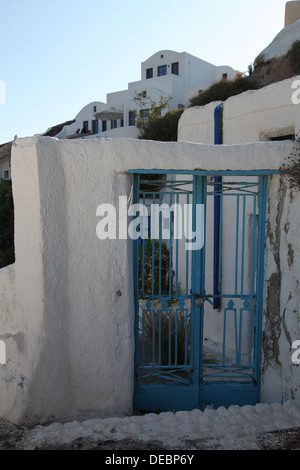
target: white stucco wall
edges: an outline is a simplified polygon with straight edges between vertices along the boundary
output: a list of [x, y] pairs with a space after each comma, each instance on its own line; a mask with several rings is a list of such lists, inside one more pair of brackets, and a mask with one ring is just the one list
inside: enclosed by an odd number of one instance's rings
[[[240, 144], [270, 140], [273, 137], [291, 134], [300, 135], [300, 119], [299, 104], [293, 104], [292, 95], [297, 93], [297, 88], [292, 88], [293, 83], [300, 80], [300, 76], [296, 76], [290, 79], [275, 83], [258, 90], [245, 92], [239, 95], [231, 97], [223, 103], [223, 144]], [[181, 116], [178, 127], [178, 141], [185, 141], [214, 144], [214, 108], [221, 102], [213, 102], [205, 106], [188, 108]]]
[[262, 347], [263, 351], [262, 386], [262, 400], [269, 402], [290, 398], [299, 397], [300, 377], [297, 365], [292, 364], [291, 357], [293, 341], [298, 340], [300, 322], [299, 299], [300, 289], [299, 285], [300, 273], [299, 251], [300, 245], [299, 241], [300, 221], [299, 207], [300, 201], [298, 170], [294, 169], [294, 176], [288, 177], [275, 175], [270, 178], [267, 208], [266, 241], [265, 272], [265, 288], [264, 321], [263, 327], [264, 335]]
[[[15, 140], [12, 152], [12, 172], [16, 225], [16, 264], [0, 271], [0, 340], [5, 344], [5, 364], [0, 366], [0, 416], [17, 423], [31, 423], [85, 418], [95, 416], [121, 415], [132, 412], [134, 360], [134, 322], [132, 252], [132, 240], [99, 240], [96, 235], [97, 218], [96, 209], [102, 202], [118, 206], [119, 195], [132, 195], [133, 178], [125, 172], [132, 169], [225, 170], [229, 168], [237, 170], [291, 168], [298, 159], [299, 149], [292, 143], [268, 143], [228, 146], [216, 146], [187, 143], [166, 143], [127, 139], [110, 139], [60, 140], [42, 137]], [[300, 339], [299, 323], [294, 311], [299, 300], [298, 290], [300, 247], [295, 234], [299, 232], [298, 193], [297, 181], [286, 182], [285, 193], [279, 179], [271, 178], [268, 218], [270, 244], [276, 248], [272, 235], [272, 226], [276, 225], [276, 232], [281, 239], [279, 256], [271, 251], [266, 259], [266, 306], [273, 307], [268, 289], [276, 287], [274, 277], [278, 269], [278, 260], [286, 256], [286, 239], [289, 245], [290, 263], [281, 262], [281, 279], [285, 281], [278, 302], [282, 328], [276, 333], [276, 324], [267, 326], [273, 312], [265, 309], [265, 319], [270, 337], [273, 329], [279, 338], [276, 368], [270, 357], [271, 344], [263, 345], [266, 357], [263, 364], [264, 373], [268, 380], [263, 381], [262, 395], [266, 400], [273, 394], [290, 397], [291, 383], [294, 397], [300, 394], [296, 367], [290, 361], [290, 339]], [[278, 223], [278, 208], [282, 207], [284, 226]], [[289, 286], [293, 300], [287, 301], [288, 296], [285, 286]], [[277, 386], [270, 393], [270, 383]]]

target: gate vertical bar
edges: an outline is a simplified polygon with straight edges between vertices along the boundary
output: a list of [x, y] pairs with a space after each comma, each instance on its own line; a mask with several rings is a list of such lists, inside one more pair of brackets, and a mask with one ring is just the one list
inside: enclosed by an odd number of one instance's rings
[[[202, 366], [201, 366], [203, 326], [203, 314], [204, 306], [197, 303], [196, 298], [202, 298], [204, 294], [204, 283], [205, 261], [205, 225], [203, 229], [204, 237], [204, 243], [202, 249], [194, 250], [192, 254], [192, 296], [193, 334], [193, 339], [192, 343], [193, 349], [193, 374], [194, 384], [199, 384], [201, 371]], [[196, 208], [197, 204], [202, 204], [205, 208], [206, 177], [202, 176], [194, 176], [193, 193], [193, 231], [196, 232]], [[204, 225], [206, 218], [206, 214], [204, 214]], [[200, 399], [198, 389], [198, 404]]]
[[[139, 313], [139, 297], [138, 293], [139, 287], [139, 247], [138, 242], [136, 239], [133, 244], [133, 265], [134, 287], [134, 296], [135, 318], [135, 322], [134, 326], [135, 332], [135, 337], [134, 370], [134, 386], [136, 390], [137, 384], [137, 368], [139, 361], [139, 350], [140, 346], [138, 313]], [[138, 190], [139, 184], [139, 174], [134, 174], [133, 191], [133, 204], [137, 204], [139, 200], [139, 194]], [[144, 351], [143, 353], [143, 361], [144, 359]]]

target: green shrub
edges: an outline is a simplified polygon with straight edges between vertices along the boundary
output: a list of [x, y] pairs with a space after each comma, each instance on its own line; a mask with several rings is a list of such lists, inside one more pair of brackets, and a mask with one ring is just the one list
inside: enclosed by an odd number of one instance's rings
[[241, 93], [248, 90], [258, 89], [258, 84], [253, 80], [248, 77], [239, 77], [234, 80], [227, 80], [223, 79], [213, 84], [207, 89], [200, 93], [196, 96], [190, 99], [190, 106], [203, 106], [210, 103], [214, 101], [225, 101], [230, 97]]
[[173, 110], [168, 112], [163, 116], [155, 119], [150, 122], [143, 132], [141, 136], [142, 139], [150, 140], [163, 141], [177, 141], [177, 134], [178, 122], [184, 110], [182, 108], [177, 110]]
[[[149, 344], [155, 346], [155, 351], [156, 363], [160, 353], [161, 365], [176, 364], [184, 364], [188, 358], [186, 348], [186, 342], [189, 342], [190, 326], [185, 309], [182, 312], [179, 308], [178, 302], [174, 299], [167, 301], [167, 308], [166, 310], [160, 300], [153, 297], [159, 295], [167, 296], [174, 293], [174, 288], [172, 284], [172, 278], [174, 274], [170, 267], [170, 252], [163, 242], [160, 246], [157, 240], [147, 239], [139, 249], [139, 294], [142, 295], [142, 282], [144, 286], [143, 296], [153, 296], [151, 300], [153, 310], [144, 312], [144, 333]], [[170, 292], [170, 282], [171, 283], [171, 294]], [[153, 275], [153, 285], [152, 282], [152, 273]], [[180, 284], [178, 288], [180, 293]]]
[[[142, 294], [142, 282], [144, 286], [144, 295], [165, 295], [169, 295], [170, 274], [172, 277], [172, 272], [170, 272], [170, 253], [165, 244], [163, 242], [160, 247], [158, 240], [153, 241], [148, 239], [143, 241], [144, 245], [139, 246], [139, 293]], [[153, 292], [152, 289], [152, 274], [153, 276]], [[144, 258], [144, 264], [142, 261]]]
[[11, 181], [5, 180], [0, 180], [0, 269], [8, 265], [13, 263], [15, 261], [14, 244], [14, 209], [12, 191], [12, 186]]
[[298, 40], [293, 43], [291, 48], [289, 52], [291, 66], [292, 66], [294, 74], [296, 75], [300, 74], [300, 40]]

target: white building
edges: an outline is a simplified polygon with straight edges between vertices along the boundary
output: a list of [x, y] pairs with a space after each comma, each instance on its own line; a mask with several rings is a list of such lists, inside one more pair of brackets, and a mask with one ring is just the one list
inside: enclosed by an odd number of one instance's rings
[[[300, 140], [300, 75], [295, 76], [272, 83], [260, 89], [247, 91], [241, 94], [228, 98], [223, 104], [222, 134], [223, 144], [227, 145], [276, 140]], [[186, 141], [209, 144], [214, 144], [215, 119], [214, 114], [215, 109], [220, 103], [219, 101], [210, 103], [204, 106], [197, 106], [186, 109], [179, 120], [178, 131], [178, 141]], [[264, 61], [284, 59], [293, 43], [300, 40], [300, 22], [296, 21], [300, 12], [300, 2], [288, 2], [287, 7], [289, 13], [289, 7], [298, 8], [294, 13], [294, 23], [284, 27], [273, 40], [260, 54]]]
[[[81, 131], [84, 127], [88, 127], [91, 134], [98, 134], [102, 137], [137, 137], [138, 131], [134, 124], [133, 111], [138, 110], [138, 106], [134, 99], [136, 93], [145, 92], [152, 100], [157, 101], [162, 97], [170, 99], [170, 109], [184, 108], [188, 103], [190, 98], [220, 79], [233, 79], [235, 71], [230, 66], [216, 66], [185, 52], [180, 53], [168, 50], [164, 50], [156, 53], [141, 64], [141, 80], [128, 83], [128, 89], [107, 94], [107, 104], [99, 102], [92, 103], [83, 108], [77, 116], [74, 124], [65, 127], [56, 137], [61, 138], [67, 138], [74, 135], [77, 130]], [[95, 122], [98, 117], [99, 123]], [[106, 111], [104, 115], [100, 113]]]
[[63, 128], [56, 137], [59, 138], [66, 138], [78, 135], [97, 134], [99, 129], [99, 123], [97, 119], [95, 119], [94, 114], [98, 112], [102, 111], [106, 108], [106, 104], [98, 101], [94, 101], [85, 106], [76, 116], [75, 120], [72, 124], [64, 126]]

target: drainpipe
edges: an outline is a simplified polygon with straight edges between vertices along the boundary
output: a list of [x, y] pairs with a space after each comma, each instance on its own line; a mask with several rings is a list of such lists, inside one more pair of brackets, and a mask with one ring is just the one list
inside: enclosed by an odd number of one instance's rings
[[[215, 194], [214, 199], [214, 248], [213, 271], [213, 308], [216, 309], [220, 308], [221, 304], [221, 299], [215, 296], [220, 295], [221, 291], [221, 276], [220, 270], [221, 266], [220, 257], [221, 217], [221, 197], [216, 194], [221, 192], [220, 185], [216, 184], [221, 182], [222, 182], [222, 177], [217, 175], [214, 179], [215, 184], [214, 189]], [[214, 115], [214, 144], [219, 145], [223, 143], [222, 132], [223, 102], [215, 108]]]

